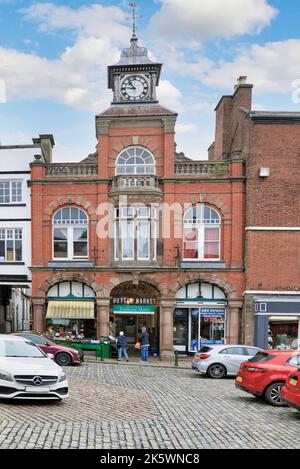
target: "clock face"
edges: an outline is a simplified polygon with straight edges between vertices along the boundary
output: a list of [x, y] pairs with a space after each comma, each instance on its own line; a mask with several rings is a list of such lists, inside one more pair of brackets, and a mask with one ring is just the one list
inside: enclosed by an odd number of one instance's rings
[[124, 79], [121, 84], [121, 92], [123, 97], [128, 101], [136, 101], [145, 99], [147, 97], [149, 90], [149, 85], [147, 80], [144, 76], [140, 75], [133, 75]]

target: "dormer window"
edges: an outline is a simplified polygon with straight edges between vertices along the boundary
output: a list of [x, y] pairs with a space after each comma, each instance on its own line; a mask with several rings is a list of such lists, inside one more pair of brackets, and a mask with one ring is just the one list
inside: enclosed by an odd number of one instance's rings
[[156, 168], [155, 159], [152, 153], [147, 149], [143, 147], [139, 146], [133, 146], [127, 148], [120, 153], [117, 159], [116, 164], [116, 175], [156, 175]]

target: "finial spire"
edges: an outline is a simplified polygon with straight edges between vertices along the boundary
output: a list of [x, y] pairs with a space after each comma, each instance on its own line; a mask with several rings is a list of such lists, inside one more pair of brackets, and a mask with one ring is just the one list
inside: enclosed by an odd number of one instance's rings
[[131, 2], [129, 4], [130, 9], [131, 7], [132, 9], [132, 24], [133, 22], [132, 31], [132, 39], [130, 40], [137, 40], [136, 31], [136, 13], [137, 5], [135, 3]]

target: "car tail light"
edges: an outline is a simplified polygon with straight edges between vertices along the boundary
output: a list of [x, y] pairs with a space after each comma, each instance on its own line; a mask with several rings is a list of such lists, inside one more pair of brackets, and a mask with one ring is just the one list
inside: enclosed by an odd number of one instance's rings
[[202, 353], [199, 355], [199, 359], [206, 359], [210, 357], [210, 355], [208, 354]]
[[246, 367], [245, 365], [244, 369], [250, 372], [263, 373], [266, 371], [265, 369], [256, 367]]

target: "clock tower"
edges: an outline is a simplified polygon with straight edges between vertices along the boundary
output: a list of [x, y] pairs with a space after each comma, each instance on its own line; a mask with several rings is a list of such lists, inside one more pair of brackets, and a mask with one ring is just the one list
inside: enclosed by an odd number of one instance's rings
[[156, 88], [159, 84], [159, 82], [162, 64], [152, 62], [149, 58], [147, 48], [138, 46], [138, 39], [135, 32], [135, 23], [134, 21], [133, 33], [131, 39], [129, 48], [125, 48], [122, 52], [120, 61], [116, 64], [108, 67], [108, 87], [113, 90], [113, 100], [112, 105], [140, 104], [153, 104], [158, 103], [156, 95]]

